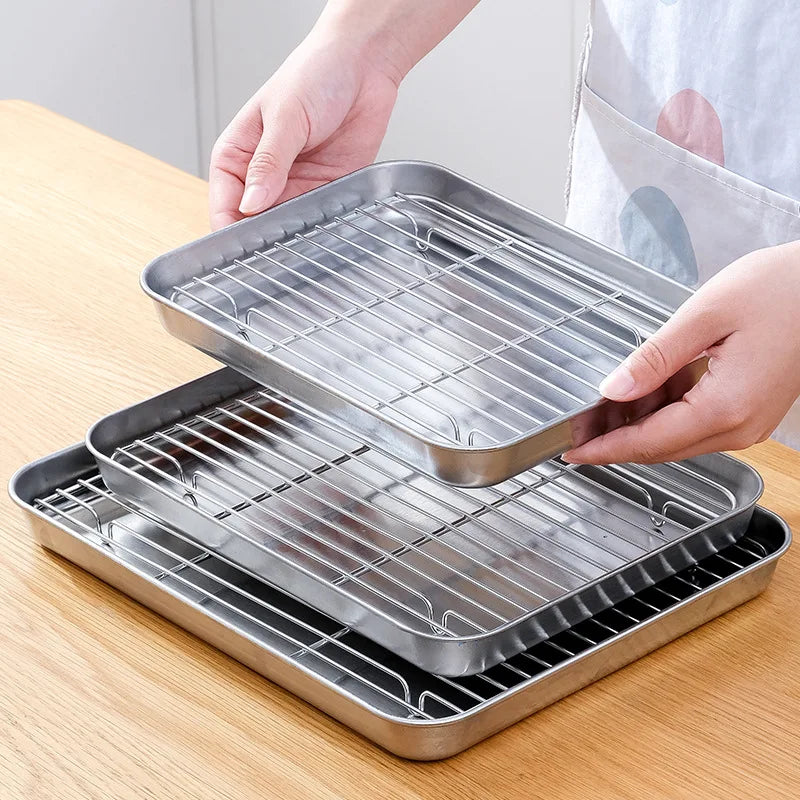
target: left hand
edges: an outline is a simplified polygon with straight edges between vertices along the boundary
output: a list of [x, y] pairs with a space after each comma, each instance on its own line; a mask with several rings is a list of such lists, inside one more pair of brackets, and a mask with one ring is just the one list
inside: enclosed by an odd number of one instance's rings
[[684, 397], [641, 420], [594, 439], [564, 455], [564, 459], [572, 463], [600, 464], [626, 462], [653, 463], [678, 460], [704, 453], [743, 449], [769, 437], [800, 393], [800, 241], [752, 252], [732, 263], [699, 289], [658, 332], [637, 349], [599, 386], [602, 394], [611, 400], [633, 400], [649, 394], [683, 366], [705, 354], [709, 359], [708, 371]]

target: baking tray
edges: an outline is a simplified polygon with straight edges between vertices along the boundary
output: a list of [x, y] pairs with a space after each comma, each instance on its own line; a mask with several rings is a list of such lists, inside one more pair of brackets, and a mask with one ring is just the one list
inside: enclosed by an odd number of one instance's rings
[[371, 442], [381, 444], [414, 468], [445, 482], [470, 487], [492, 485], [682, 396], [705, 369], [704, 361], [691, 364], [652, 395], [634, 403], [610, 403], [601, 399], [597, 384], [691, 295], [690, 290], [439, 166], [407, 161], [376, 164], [160, 257], [145, 268], [141, 284], [156, 303], [163, 324], [172, 333], [250, 377], [338, 421]]
[[177, 531], [169, 531], [115, 497], [104, 486], [87, 449], [77, 445], [24, 468], [11, 479], [10, 494], [27, 513], [37, 541], [123, 591], [392, 752], [411, 759], [432, 760], [448, 757], [629, 663], [763, 591], [791, 539], [787, 525], [774, 514], [757, 507], [745, 536], [726, 549], [476, 677], [450, 679], [428, 675], [345, 627], [271, 587]]
[[677, 465], [576, 467], [552, 460], [495, 487], [462, 490], [421, 475], [392, 455], [379, 450], [228, 368], [101, 419], [87, 434], [87, 443], [109, 488], [269, 582], [339, 620], [425, 670], [450, 676], [480, 672], [732, 542], [743, 533], [763, 485], [755, 470], [725, 455], [704, 456]]

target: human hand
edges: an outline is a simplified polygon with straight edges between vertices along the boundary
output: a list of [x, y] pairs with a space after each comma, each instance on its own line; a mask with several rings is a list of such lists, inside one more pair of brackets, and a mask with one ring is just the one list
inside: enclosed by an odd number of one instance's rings
[[657, 333], [653, 335], [602, 383], [599, 391], [610, 400], [633, 400], [649, 394], [683, 366], [705, 354], [709, 359], [708, 371], [683, 398], [637, 422], [598, 437], [563, 455], [571, 463], [600, 464], [626, 462], [653, 463], [679, 460], [703, 453], [742, 449], [769, 437], [800, 393], [800, 241], [756, 251], [735, 261], [698, 290]]
[[278, 70], [239, 111], [213, 147], [209, 175], [209, 201], [211, 228], [217, 229], [342, 176], [372, 162], [383, 139], [401, 81], [407, 72], [475, 6], [475, 0], [329, 0], [314, 29]]
[[373, 162], [381, 143], [397, 96], [398, 80], [363, 53], [354, 55], [343, 42], [328, 42], [321, 36], [311, 36], [302, 43], [279, 69], [241, 109], [216, 142], [211, 158], [209, 199], [211, 227], [217, 229], [323, 184]]

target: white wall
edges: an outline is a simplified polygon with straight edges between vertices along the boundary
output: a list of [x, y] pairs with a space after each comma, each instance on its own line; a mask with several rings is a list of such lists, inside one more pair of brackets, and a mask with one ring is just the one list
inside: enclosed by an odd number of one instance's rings
[[[204, 175], [212, 141], [243, 102], [265, 80], [312, 25], [325, 0], [71, 0], [28, 0], [24, 3], [5, 3], [0, 31], [0, 97], [20, 97], [38, 102], [188, 170]], [[555, 218], [563, 217], [562, 198], [575, 67], [589, 0], [484, 0], [456, 31], [409, 75], [402, 89], [380, 158], [423, 158], [443, 163]]]
[[422, 158], [446, 165], [549, 216], [563, 217], [563, 196], [574, 82], [572, 50], [573, 23], [570, 3], [547, 0], [492, 0], [480, 4], [466, 20], [406, 78], [380, 156], [388, 158]]
[[191, 0], [72, 0], [26, 0], [20, 3], [3, 0], [0, 15], [0, 97], [32, 100], [187, 170], [196, 171], [199, 165]]

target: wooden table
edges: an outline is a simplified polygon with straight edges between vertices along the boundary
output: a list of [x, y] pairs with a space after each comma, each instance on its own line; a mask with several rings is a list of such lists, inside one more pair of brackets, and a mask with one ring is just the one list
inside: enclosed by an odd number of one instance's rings
[[[20, 511], [2, 493], [0, 563], [0, 798], [10, 798], [232, 798], [502, 798], [797, 797], [800, 785], [800, 545], [782, 560], [772, 586], [762, 597], [443, 764], [416, 764], [396, 759], [214, 649], [31, 542]], [[0, 236], [3, 308], [0, 318], [0, 358], [5, 367], [0, 388], [4, 421], [0, 458], [4, 480], [21, 464], [78, 440], [96, 417], [211, 370], [213, 362], [163, 333], [138, 283], [139, 270], [151, 257], [207, 231], [206, 183], [29, 103], [0, 102]], [[767, 481], [764, 502], [800, 531], [800, 455], [770, 442], [746, 454]]]

